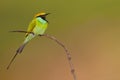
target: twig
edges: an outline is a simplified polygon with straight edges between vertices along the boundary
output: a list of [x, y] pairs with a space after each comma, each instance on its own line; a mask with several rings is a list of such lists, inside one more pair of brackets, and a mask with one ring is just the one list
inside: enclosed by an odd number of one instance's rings
[[44, 35], [40, 35], [38, 36], [43, 36], [48, 38], [54, 41], [62, 47], [63, 47], [64, 51], [65, 50], [68, 61], [70, 66], [71, 72], [73, 76], [74, 80], [78, 80], [76, 78], [75, 70], [73, 66], [73, 64], [71, 60], [71, 56], [70, 53], [63, 43], [58, 40], [53, 36], [46, 34], [42, 34]]
[[14, 31], [9, 31], [12, 32], [17, 32], [24, 33], [33, 34], [34, 36], [34, 33], [33, 32], [29, 32], [21, 30], [16, 30]]

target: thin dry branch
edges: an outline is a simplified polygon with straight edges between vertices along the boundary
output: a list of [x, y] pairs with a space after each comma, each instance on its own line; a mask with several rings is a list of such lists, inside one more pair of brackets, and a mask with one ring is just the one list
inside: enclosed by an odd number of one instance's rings
[[[76, 77], [75, 70], [72, 62], [70, 53], [63, 43], [58, 40], [58, 39], [53, 36], [46, 34], [42, 34], [44, 35], [39, 35], [41, 38], [43, 36], [48, 38], [54, 41], [58, 44], [64, 49], [69, 63], [72, 75], [73, 75], [73, 79], [76, 80], [77, 80]], [[15, 32], [26, 33], [35, 34], [33, 32], [21, 31], [22, 30], [17, 30], [15, 31], [9, 31], [11, 32]], [[7, 68], [8, 70], [10, 66], [12, 61], [13, 61], [12, 59], [10, 63]], [[18, 55], [16, 54], [14, 57], [16, 57]]]
[[34, 36], [34, 33], [33, 32], [29, 32], [20, 30], [14, 30], [16, 31], [11, 31], [9, 32], [14, 32], [25, 33], [33, 34]]
[[44, 35], [40, 35], [38, 36], [43, 36], [48, 38], [54, 41], [58, 44], [65, 50], [68, 61], [70, 66], [71, 72], [73, 76], [74, 80], [78, 80], [76, 78], [75, 70], [73, 66], [73, 63], [72, 62], [70, 53], [63, 43], [58, 40], [53, 36], [46, 34], [42, 34]]

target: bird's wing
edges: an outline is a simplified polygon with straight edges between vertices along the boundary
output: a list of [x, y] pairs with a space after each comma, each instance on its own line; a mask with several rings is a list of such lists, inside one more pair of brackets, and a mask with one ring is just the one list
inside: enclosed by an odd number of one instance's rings
[[29, 33], [33, 31], [33, 30], [36, 25], [36, 19], [33, 19], [29, 25], [27, 30], [28, 34], [27, 32], [25, 36], [28, 36]]

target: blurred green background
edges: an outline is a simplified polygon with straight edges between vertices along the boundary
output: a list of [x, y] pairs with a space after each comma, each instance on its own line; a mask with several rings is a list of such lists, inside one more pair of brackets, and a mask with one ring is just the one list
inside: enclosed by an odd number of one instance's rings
[[9, 70], [5, 70], [8, 64], [15, 53], [16, 50], [21, 44], [24, 39], [24, 34], [18, 33], [11, 33], [8, 31], [15, 30], [26, 30], [29, 23], [32, 19], [35, 14], [42, 11], [52, 13], [47, 18], [49, 22], [49, 26], [46, 32], [47, 33], [55, 36], [66, 45], [71, 53], [78, 80], [120, 80], [120, 23], [120, 0], [25, 0], [2, 0], [0, 3], [0, 37], [1, 35], [0, 42], [0, 80], [73, 80], [68, 63], [64, 50], [58, 45], [54, 42], [46, 38], [42, 37], [41, 38], [37, 37], [30, 42], [25, 48], [21, 55], [18, 55], [15, 61]]

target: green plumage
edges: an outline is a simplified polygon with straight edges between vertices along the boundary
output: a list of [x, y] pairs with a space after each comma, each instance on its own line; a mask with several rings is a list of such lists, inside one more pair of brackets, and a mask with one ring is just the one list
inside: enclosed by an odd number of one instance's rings
[[27, 33], [26, 34], [26, 35], [24, 43], [26, 43], [36, 36], [39, 35], [40, 35], [44, 34], [45, 30], [46, 30], [48, 25], [47, 21], [41, 18], [42, 17], [36, 17], [38, 18], [34, 18], [29, 25], [27, 32], [33, 32], [34, 34], [35, 35]]

